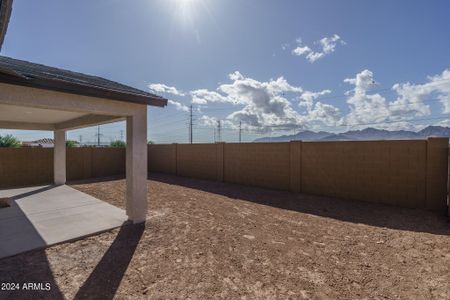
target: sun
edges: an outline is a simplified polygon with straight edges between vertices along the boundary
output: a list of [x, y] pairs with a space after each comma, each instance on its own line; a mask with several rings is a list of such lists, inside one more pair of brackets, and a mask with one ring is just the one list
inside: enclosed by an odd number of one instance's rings
[[181, 21], [190, 21], [192, 18], [199, 0], [174, 0], [175, 4], [175, 8], [177, 16]]
[[182, 11], [180, 12], [188, 13], [192, 10], [194, 5], [195, 5], [196, 0], [175, 0], [177, 8], [177, 10]]

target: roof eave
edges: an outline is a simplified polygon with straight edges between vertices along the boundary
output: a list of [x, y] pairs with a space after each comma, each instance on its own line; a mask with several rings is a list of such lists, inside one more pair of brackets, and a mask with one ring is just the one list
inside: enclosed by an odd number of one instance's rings
[[0, 82], [10, 84], [36, 88], [56, 91], [80, 95], [111, 99], [125, 102], [129, 102], [148, 105], [152, 106], [163, 107], [167, 105], [168, 101], [167, 99], [157, 96], [143, 95], [137, 94], [125, 93], [118, 91], [105, 89], [98, 87], [85, 86], [81, 85], [76, 85], [63, 81], [57, 80], [53, 80], [25, 77], [12, 74], [0, 73]]

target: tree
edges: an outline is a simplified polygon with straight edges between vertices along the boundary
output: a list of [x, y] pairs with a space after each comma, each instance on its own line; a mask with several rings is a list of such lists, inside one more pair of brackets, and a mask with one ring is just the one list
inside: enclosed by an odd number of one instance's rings
[[77, 142], [72, 140], [67, 140], [66, 143], [66, 147], [69, 148], [73, 148], [77, 146]]
[[126, 143], [124, 141], [120, 140], [115, 140], [117, 141], [113, 141], [110, 143], [110, 147], [115, 148], [124, 148], [126, 147]]
[[0, 147], [7, 148], [17, 148], [21, 147], [21, 145], [20, 141], [15, 138], [15, 137], [11, 135], [7, 135], [5, 136], [0, 136]]
[[149, 146], [150, 145], [155, 143], [152, 141], [148, 141]]

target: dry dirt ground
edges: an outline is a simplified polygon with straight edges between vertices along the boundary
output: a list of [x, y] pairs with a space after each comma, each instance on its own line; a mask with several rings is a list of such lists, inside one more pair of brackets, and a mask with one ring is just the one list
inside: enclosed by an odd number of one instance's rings
[[[144, 226], [127, 226], [95, 236], [0, 260], [0, 282], [47, 282], [51, 284], [50, 292], [0, 292], [0, 298], [19, 299], [41, 298], [116, 299], [206, 299], [213, 298], [242, 299], [373, 299], [450, 299], [450, 225], [444, 216], [425, 211], [402, 209], [386, 206], [309, 196], [164, 175], [152, 175], [149, 181], [149, 219]], [[125, 185], [124, 180], [107, 181], [76, 184], [71, 186], [96, 197], [123, 208]]]

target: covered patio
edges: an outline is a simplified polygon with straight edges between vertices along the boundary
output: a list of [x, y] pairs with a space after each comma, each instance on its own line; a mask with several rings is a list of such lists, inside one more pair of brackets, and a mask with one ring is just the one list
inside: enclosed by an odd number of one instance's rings
[[[54, 212], [56, 220], [60, 217], [59, 221], [48, 226], [61, 226], [71, 212], [79, 215], [78, 222], [69, 222], [63, 226], [80, 227], [87, 223], [88, 230], [74, 231], [72, 235], [66, 235], [62, 230], [60, 235], [48, 240], [40, 228], [35, 228], [38, 234], [43, 233], [41, 246], [61, 242], [119, 226], [127, 219], [135, 224], [146, 221], [147, 207], [147, 105], [163, 107], [167, 104], [167, 100], [158, 96], [105, 79], [0, 56], [0, 129], [46, 130], [54, 132], [54, 186], [42, 189], [3, 191], [0, 196], [6, 198], [9, 193], [13, 196], [9, 201], [10, 207], [0, 209], [0, 220], [2, 224], [0, 232], [0, 258], [7, 236], [15, 226], [13, 222], [4, 222], [5, 218], [17, 217], [29, 219], [31, 225], [36, 224], [28, 213], [32, 212], [49, 213]], [[69, 130], [126, 120], [126, 211], [122, 214], [99, 203], [85, 195], [66, 186], [66, 132]], [[68, 203], [72, 208], [88, 201], [97, 205], [86, 206], [81, 210], [65, 210]], [[25, 201], [31, 210], [24, 210], [21, 202]], [[93, 213], [89, 210], [104, 210], [100, 213]], [[21, 214], [10, 211], [21, 209]], [[14, 197], [22, 199], [15, 202]], [[112, 218], [115, 222], [108, 222]]]
[[6, 257], [30, 250], [37, 249], [101, 232], [118, 227], [128, 221], [125, 211], [98, 199], [65, 185], [50, 185], [4, 190], [0, 190], [0, 198], [9, 198], [10, 208], [0, 209], [0, 238], [2, 242], [0, 248], [0, 258]]

